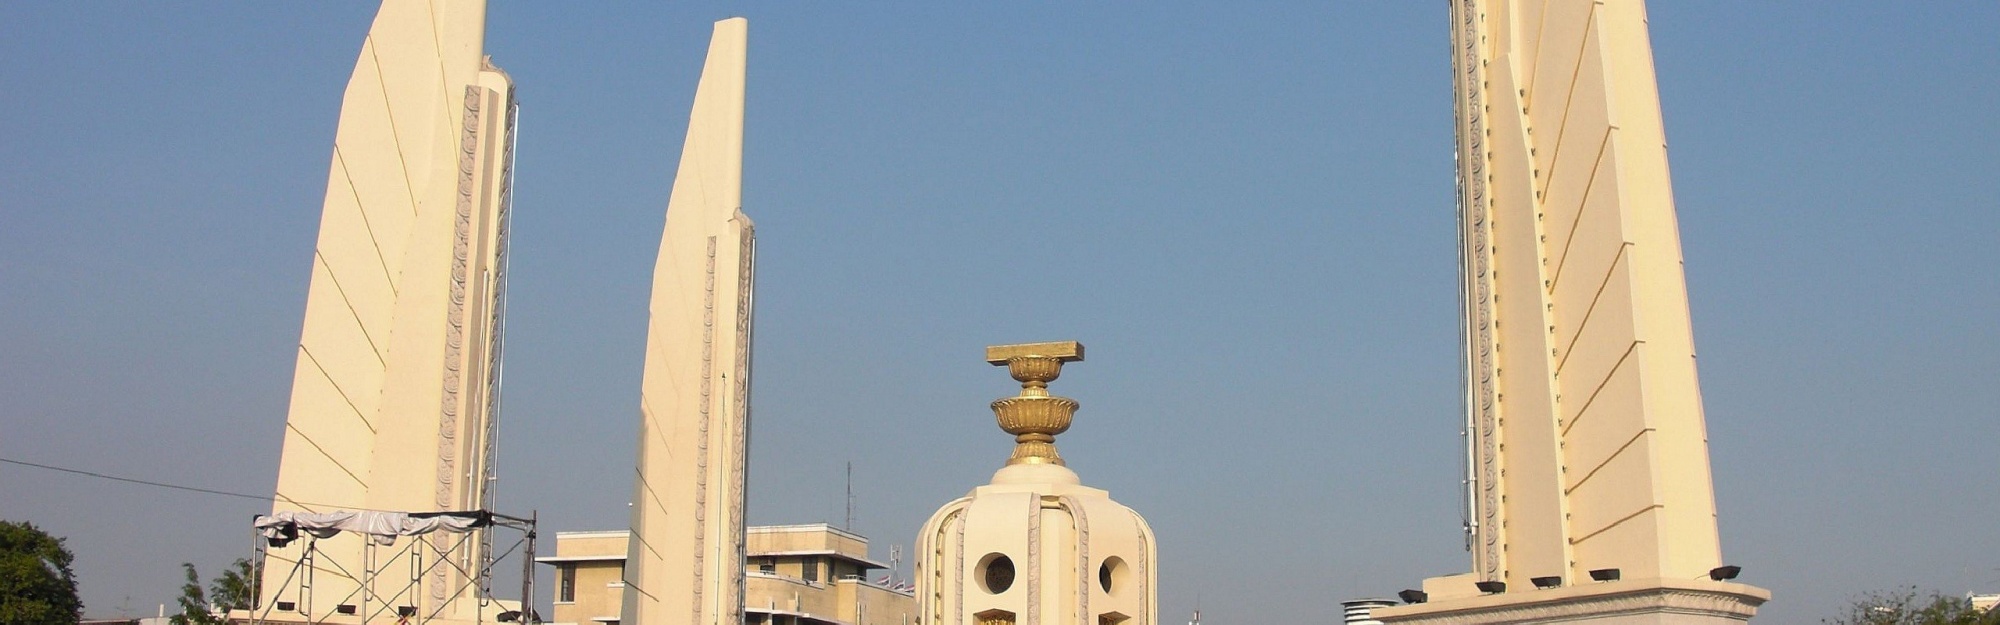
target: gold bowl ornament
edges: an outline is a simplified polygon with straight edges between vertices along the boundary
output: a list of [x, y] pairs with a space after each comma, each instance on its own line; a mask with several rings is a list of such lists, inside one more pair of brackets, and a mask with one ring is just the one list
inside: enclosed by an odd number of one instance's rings
[[1016, 437], [1016, 445], [1007, 464], [1065, 464], [1054, 446], [1054, 436], [1066, 432], [1080, 403], [1072, 399], [1049, 395], [1047, 385], [1059, 376], [1063, 363], [1083, 360], [1083, 345], [1074, 341], [1058, 342], [994, 346], [987, 349], [987, 361], [997, 366], [1007, 366], [1012, 377], [1023, 384], [1019, 395], [993, 401], [991, 407], [1001, 428]]

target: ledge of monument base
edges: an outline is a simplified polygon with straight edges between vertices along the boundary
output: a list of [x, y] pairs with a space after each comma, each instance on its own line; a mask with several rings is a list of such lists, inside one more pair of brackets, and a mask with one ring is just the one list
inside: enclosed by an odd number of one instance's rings
[[[274, 610], [253, 614], [250, 610], [234, 609], [224, 614], [224, 621], [230, 625], [364, 625], [360, 615], [329, 614], [316, 618], [311, 618], [295, 613], [281, 613]], [[491, 599], [487, 606], [478, 609], [483, 613], [476, 615], [468, 614], [457, 617], [441, 616], [426, 618], [411, 618], [408, 622], [429, 625], [494, 625], [500, 612], [518, 610], [519, 601]], [[381, 610], [379, 606], [371, 606], [372, 617], [367, 623], [398, 623], [398, 617], [392, 612]]]
[[1755, 615], [1758, 607], [1770, 599], [1769, 591], [1749, 585], [1705, 580], [1638, 579], [1437, 600], [1426, 603], [1380, 608], [1373, 611], [1371, 617], [1388, 625], [1478, 625], [1501, 624], [1582, 623], [1601, 625], [1720, 625], [1746, 623]]

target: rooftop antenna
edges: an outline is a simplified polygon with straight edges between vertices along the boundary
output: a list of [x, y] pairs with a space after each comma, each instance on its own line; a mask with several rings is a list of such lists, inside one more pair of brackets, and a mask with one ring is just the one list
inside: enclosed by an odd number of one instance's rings
[[902, 561], [902, 545], [893, 543], [890, 547], [891, 577], [892, 584], [901, 582], [900, 571], [900, 565]]
[[846, 497], [845, 502], [846, 506], [845, 519], [843, 529], [850, 532], [852, 531], [854, 497], [852, 487], [852, 461], [846, 462]]

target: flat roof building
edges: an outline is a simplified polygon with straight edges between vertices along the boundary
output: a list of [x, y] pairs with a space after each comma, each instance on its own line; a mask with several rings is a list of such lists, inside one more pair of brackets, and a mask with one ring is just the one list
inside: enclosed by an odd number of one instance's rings
[[[906, 587], [900, 590], [885, 573], [871, 581], [871, 571], [891, 567], [868, 558], [868, 539], [823, 523], [814, 524], [750, 527], [746, 531], [745, 625], [913, 625], [916, 617], [914, 594]], [[629, 531], [611, 531], [565, 532], [556, 535], [556, 555], [536, 559], [558, 569], [551, 623], [563, 625], [619, 624], [624, 583], [623, 576]]]

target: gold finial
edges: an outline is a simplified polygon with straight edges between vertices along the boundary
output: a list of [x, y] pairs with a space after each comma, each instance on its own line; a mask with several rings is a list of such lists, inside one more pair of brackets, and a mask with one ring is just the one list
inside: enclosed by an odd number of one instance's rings
[[1059, 377], [1063, 362], [1084, 361], [1084, 346], [1076, 341], [1064, 341], [993, 346], [987, 347], [987, 363], [1007, 366], [1012, 377], [1023, 384], [1020, 395], [994, 401], [991, 406], [1002, 429], [1016, 436], [1016, 446], [1007, 464], [1065, 464], [1054, 446], [1054, 436], [1067, 430], [1079, 405], [1075, 400], [1049, 395], [1046, 385]]

